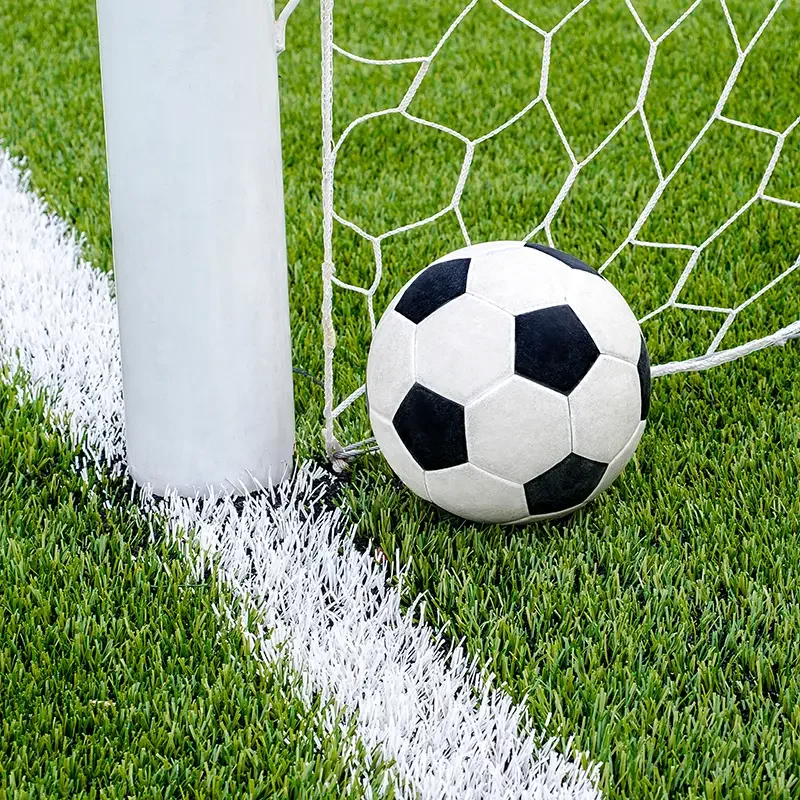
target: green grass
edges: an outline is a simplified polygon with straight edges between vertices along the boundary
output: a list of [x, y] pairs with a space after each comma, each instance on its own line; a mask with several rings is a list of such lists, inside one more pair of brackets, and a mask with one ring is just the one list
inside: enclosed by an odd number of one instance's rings
[[0, 382], [0, 697], [0, 797], [22, 798], [64, 796], [149, 797], [228, 796], [316, 798], [360, 797], [362, 792], [349, 790], [349, 767], [370, 768], [378, 781], [384, 767], [356, 747], [348, 764], [341, 754], [355, 742], [353, 734], [326, 733], [318, 701], [309, 707], [298, 699], [291, 672], [276, 664], [268, 668], [251, 655], [241, 630], [228, 631], [213, 611], [231, 602], [213, 575], [198, 585], [186, 561], [164, 543], [147, 547], [148, 526], [119, 485], [115, 491], [93, 475], [88, 484], [71, 468], [77, 452], [53, 433], [42, 399], [18, 406], [13, 386]]
[[552, 730], [576, 737], [577, 745], [606, 763], [602, 783], [612, 797], [792, 797], [800, 786], [800, 680], [800, 609], [798, 605], [800, 485], [800, 392], [788, 373], [797, 359], [782, 351], [728, 369], [711, 380], [698, 375], [659, 382], [648, 434], [623, 479], [593, 505], [563, 523], [511, 530], [463, 524], [406, 495], [401, 501], [387, 474], [378, 479], [370, 467], [359, 468], [349, 500], [364, 530], [377, 531], [382, 549], [414, 562], [409, 581], [413, 593], [426, 592], [432, 622], [449, 622], [451, 636], [466, 637], [471, 652], [485, 658], [517, 699], [529, 696], [529, 708], [540, 725], [552, 713]]
[[[364, 536], [374, 536], [385, 553], [400, 552], [412, 591], [427, 593], [429, 618], [496, 670], [513, 697], [527, 702], [535, 722], [566, 738], [604, 763], [602, 788], [616, 798], [790, 798], [800, 793], [800, 606], [796, 600], [800, 574], [800, 354], [796, 343], [710, 372], [657, 380], [649, 428], [633, 464], [603, 498], [564, 522], [510, 530], [464, 524], [399, 490], [378, 456], [360, 461], [354, 468], [346, 505]], [[103, 269], [111, 265], [99, 88], [92, 0], [4, 0], [0, 7], [0, 132], [14, 152], [29, 155], [35, 186], [88, 237], [88, 255]], [[319, 326], [321, 235], [318, 110], [318, 29], [315, 3], [305, 0], [290, 23], [281, 76], [295, 366], [322, 374]], [[375, 234], [433, 212], [448, 202], [462, 148], [454, 139], [395, 118], [381, 118], [356, 129], [340, 154], [338, 210]], [[472, 134], [486, 130], [533, 98], [541, 43], [484, 1], [442, 52], [410, 110]], [[553, 44], [552, 103], [579, 156], [589, 151], [633, 100], [646, 50], [621, 1], [597, 0], [571, 22]], [[564, 177], [568, 162], [546, 116], [537, 108], [511, 129], [478, 148], [462, 208], [474, 239], [522, 236], [541, 219]], [[735, 54], [719, 4], [708, 0], [659, 52], [647, 111], [662, 164], [669, 169], [712, 108]], [[716, 124], [641, 235], [695, 243], [719, 226], [753, 190], [769, 156], [771, 137]], [[633, 122], [581, 177], [552, 227], [557, 244], [596, 264], [612, 251], [656, 181], [642, 130]], [[722, 236], [701, 260], [682, 300], [712, 305], [742, 302], [798, 255], [800, 211], [758, 203]], [[337, 42], [368, 57], [392, 57], [428, 51], [462, 4], [461, 0], [338, 0]], [[742, 73], [725, 113], [761, 125], [785, 128], [800, 111], [797, 0], [789, 0]], [[9, 489], [2, 495], [2, 517], [26, 520], [0, 534], [40, 553], [42, 580], [61, 583], [79, 605], [84, 590], [51, 567], [59, 550], [53, 538], [62, 515], [85, 515], [73, 542], [103, 540], [89, 498], [69, 476], [65, 461], [58, 492], [39, 473], [8, 467], [11, 476], [30, 475], [22, 512]], [[371, 67], [337, 59], [336, 131], [357, 115], [398, 103], [415, 67]], [[410, 275], [434, 257], [462, 243], [455, 219], [449, 215], [433, 225], [387, 240], [379, 310]], [[640, 313], [665, 299], [685, 264], [685, 252], [627, 251], [607, 272]], [[707, 313], [672, 311], [645, 327], [656, 361], [702, 354], [720, 320]], [[368, 326], [363, 299], [337, 292], [337, 382], [342, 396], [363, 382]], [[798, 319], [798, 272], [742, 314], [724, 344], [737, 344]], [[110, 627], [134, 570], [114, 568], [109, 553], [125, 550], [111, 531], [105, 555], [86, 547]], [[321, 390], [311, 382], [297, 378], [298, 443], [302, 455], [320, 453]], [[335, 244], [338, 276], [365, 286], [372, 279], [372, 248], [338, 225]], [[769, 192], [800, 200], [800, 128], [787, 143]], [[645, 22], [657, 35], [687, 5], [677, 0], [635, 0]], [[40, 440], [43, 420], [29, 410], [8, 410], [0, 436]], [[739, 32], [751, 36], [772, 3], [761, 0], [727, 0]], [[507, 3], [543, 26], [553, 25], [573, 3], [511, 0]], [[360, 405], [342, 420], [342, 438], [351, 441], [366, 433], [366, 417]], [[4, 579], [35, 608], [45, 604], [17, 577]], [[276, 683], [262, 713], [286, 719]], [[210, 664], [206, 655], [181, 667], [186, 681]], [[132, 511], [122, 506], [114, 531], [131, 524]], [[162, 577], [163, 610], [177, 589]], [[227, 680], [246, 686], [248, 662]], [[13, 662], [5, 658], [1, 683], [6, 691]], [[162, 702], [191, 701], [170, 688]], [[33, 706], [47, 708], [49, 694], [41, 691]], [[286, 767], [300, 776], [304, 757]], [[120, 632], [117, 652], [133, 645]], [[109, 675], [122, 656], [108, 656]], [[179, 605], [188, 627], [194, 616]]]

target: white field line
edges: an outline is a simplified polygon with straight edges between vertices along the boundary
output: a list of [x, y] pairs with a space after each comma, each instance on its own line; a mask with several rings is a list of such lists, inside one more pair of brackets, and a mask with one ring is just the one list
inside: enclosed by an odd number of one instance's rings
[[[402, 612], [399, 591], [388, 585], [385, 568], [354, 548], [353, 533], [338, 510], [319, 510], [320, 471], [307, 465], [300, 468], [294, 481], [271, 496], [248, 497], [240, 516], [230, 501], [138, 498], [148, 512], [165, 521], [185, 552], [198, 552], [194, 566], [200, 575], [211, 557], [236, 596], [246, 599], [264, 614], [265, 623], [251, 643], [267, 662], [285, 658], [301, 678], [306, 700], [315, 694], [356, 720], [356, 734], [369, 750], [377, 747], [387, 759], [393, 759], [401, 797], [442, 798], [517, 798], [593, 800], [601, 796], [596, 786], [599, 767], [581, 768], [578, 762], [533, 731], [522, 705], [514, 704], [458, 646], [446, 653], [440, 636]], [[66, 223], [49, 213], [42, 201], [29, 191], [28, 180], [0, 148], [0, 362], [27, 373], [32, 390], [48, 395], [54, 421], [71, 440], [79, 442], [102, 469], [124, 461], [124, 424], [116, 306], [110, 279], [81, 260], [81, 247]], [[185, 530], [200, 548], [189, 549]]]

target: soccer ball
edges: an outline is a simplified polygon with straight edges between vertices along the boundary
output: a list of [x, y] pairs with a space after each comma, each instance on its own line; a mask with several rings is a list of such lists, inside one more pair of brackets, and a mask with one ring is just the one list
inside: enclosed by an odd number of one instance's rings
[[633, 455], [645, 428], [650, 396], [650, 364], [638, 322], [621, 294], [595, 270], [570, 255], [533, 243], [495, 242], [469, 246], [443, 257], [416, 275], [395, 297], [375, 330], [367, 364], [367, 394], [370, 418], [376, 441], [392, 469], [413, 492], [446, 510], [479, 523], [515, 523], [559, 517], [578, 509], [611, 485]]

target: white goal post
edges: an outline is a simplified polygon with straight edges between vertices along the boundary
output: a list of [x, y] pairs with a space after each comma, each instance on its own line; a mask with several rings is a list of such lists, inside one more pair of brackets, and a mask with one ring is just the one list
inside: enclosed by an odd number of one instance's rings
[[115, 271], [122, 354], [128, 467], [134, 479], [163, 495], [169, 488], [185, 495], [247, 492], [291, 474], [294, 429], [275, 26], [270, 3], [265, 0], [97, 0], [110, 187]]

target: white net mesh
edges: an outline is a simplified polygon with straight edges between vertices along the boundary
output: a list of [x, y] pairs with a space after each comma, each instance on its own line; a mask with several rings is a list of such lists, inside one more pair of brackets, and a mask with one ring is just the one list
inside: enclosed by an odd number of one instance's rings
[[[352, 52], [334, 39], [334, 0], [322, 0], [323, 221], [324, 225], [323, 306], [325, 360], [325, 440], [333, 459], [360, 453], [365, 441], [342, 447], [339, 439], [358, 439], [359, 423], [338, 430], [336, 421], [362, 397], [367, 350], [346, 342], [347, 376], [338, 374], [337, 331], [351, 326], [354, 313], [363, 315], [372, 331], [389, 294], [427, 262], [406, 263], [399, 252], [440, 256], [457, 245], [493, 238], [525, 238], [576, 252], [613, 279], [645, 323], [678, 313], [681, 319], [668, 333], [654, 332], [671, 345], [662, 349], [643, 328], [657, 360], [653, 375], [705, 369], [800, 335], [800, 312], [786, 279], [800, 267], [794, 215], [800, 209], [795, 161], [775, 179], [786, 148], [794, 154], [800, 133], [800, 103], [770, 101], [782, 88], [766, 86], [784, 46], [766, 40], [770, 26], [786, 31], [780, 16], [792, 2], [753, 0], [746, 14], [737, 12], [736, 0], [696, 0], [667, 20], [653, 21], [654, 0], [583, 0], [546, 27], [538, 23], [535, 1], [472, 0], [451, 18], [432, 48], [388, 58]], [[446, 48], [477, 14], [502, 14], [513, 28], [484, 29], [474, 48], [491, 47], [490, 64], [500, 64], [510, 30], [516, 45], [531, 53], [531, 95], [523, 98], [514, 83], [520, 70], [483, 75], [499, 97], [509, 95], [519, 110], [481, 127], [465, 112], [463, 129], [441, 105], [441, 97], [468, 90], [458, 83], [471, 47]], [[412, 136], [394, 150], [387, 117], [407, 135], [411, 125], [434, 132], [438, 150], [421, 150], [422, 169], [439, 177], [446, 202], [415, 217], [414, 202], [399, 219], [375, 210], [403, 188], [385, 172], [393, 159], [402, 173], [416, 152]], [[486, 191], [493, 185], [490, 169], [473, 178], [475, 158], [499, 138], [513, 161], [512, 130], [535, 119], [540, 128], [523, 134], [519, 146], [526, 151], [525, 172], [517, 177], [528, 199], [517, 196], [513, 178], [501, 182], [508, 190], [510, 211], [496, 196], [465, 214], [465, 190], [472, 180]], [[575, 38], [553, 55], [562, 38], [576, 29], [583, 14], [592, 42], [600, 41], [597, 103], [610, 108], [592, 108], [592, 73]], [[366, 104], [382, 70], [389, 74], [384, 84], [398, 85], [399, 102], [358, 114], [357, 88], [363, 86]], [[588, 97], [565, 99], [555, 79], [560, 69], [587, 73]], [[746, 81], [751, 107], [768, 111], [749, 114], [747, 103], [730, 101], [749, 60], [759, 62]], [[735, 322], [759, 300], [769, 311], [749, 320], [737, 342], [728, 336]], [[615, 76], [615, 57], [625, 49], [639, 53], [636, 68]], [[538, 144], [547, 138], [543, 124], [560, 143], [557, 159], [537, 155]], [[433, 227], [428, 250], [408, 245], [410, 232]], [[388, 243], [399, 243], [393, 260], [400, 275], [386, 288]], [[581, 211], [574, 194], [607, 209], [596, 218]], [[702, 319], [707, 339], [689, 334], [688, 318]], [[621, 141], [637, 136], [647, 167]], [[423, 87], [439, 80], [453, 85], [435, 93], [419, 98]], [[440, 233], [445, 219], [454, 220], [461, 242]], [[368, 72], [341, 81], [338, 73], [354, 63]], [[444, 153], [458, 152], [458, 170], [447, 170]], [[343, 187], [339, 173], [343, 152], [356, 139], [348, 152]], [[687, 295], [687, 286], [696, 270], [705, 276]], [[625, 198], [625, 214], [615, 214], [615, 197]], [[436, 63], [447, 57], [453, 64], [436, 74]], [[606, 93], [615, 79], [623, 88], [617, 96]], [[674, 122], [682, 105], [692, 119]], [[684, 61], [674, 54], [694, 41]], [[366, 268], [360, 247], [368, 247], [371, 264]], [[348, 93], [340, 114], [336, 92]], [[654, 275], [642, 291], [641, 272]], [[336, 270], [346, 261], [349, 279]], [[628, 161], [634, 174], [620, 178]], [[344, 241], [342, 257], [337, 251], [337, 236]], [[718, 21], [709, 37], [709, 19]], [[389, 40], [409, 40], [399, 32]], [[494, 169], [504, 161], [495, 154]], [[686, 346], [673, 345], [682, 336]]]

